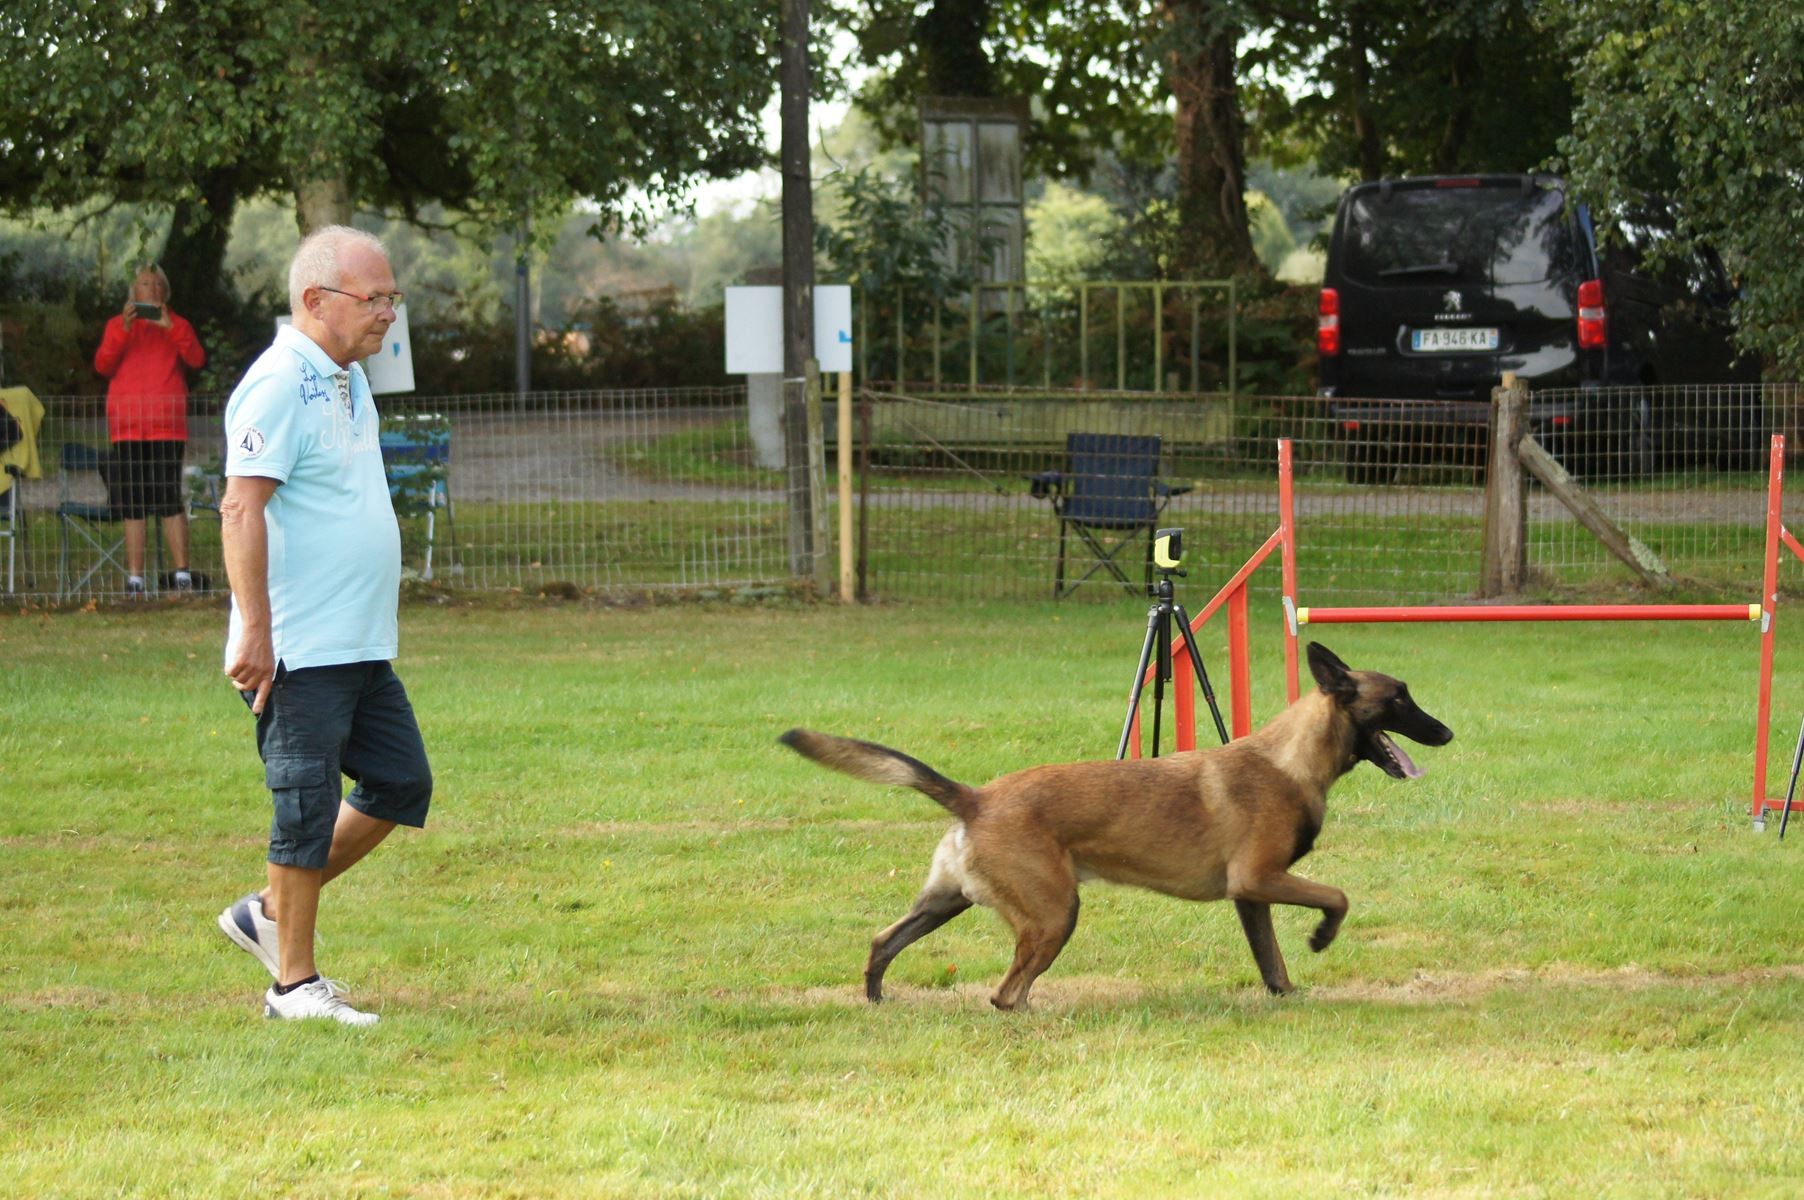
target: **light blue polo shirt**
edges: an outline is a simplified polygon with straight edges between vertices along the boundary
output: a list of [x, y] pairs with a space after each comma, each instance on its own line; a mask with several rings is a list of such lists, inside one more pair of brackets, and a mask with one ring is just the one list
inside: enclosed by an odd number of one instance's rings
[[[267, 507], [268, 583], [275, 656], [288, 670], [395, 658], [398, 649], [397, 610], [401, 564], [400, 537], [381, 456], [378, 417], [361, 363], [348, 367], [348, 400], [341, 395], [343, 370], [306, 334], [286, 324], [233, 391], [225, 410], [226, 476], [260, 476], [280, 481]], [[228, 665], [241, 632], [241, 617], [234, 601], [226, 649]]]

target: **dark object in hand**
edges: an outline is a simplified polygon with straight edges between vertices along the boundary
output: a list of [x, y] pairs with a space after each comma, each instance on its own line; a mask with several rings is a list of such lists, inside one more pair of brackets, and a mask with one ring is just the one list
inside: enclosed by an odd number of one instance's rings
[[162, 305], [143, 302], [134, 302], [133, 306], [137, 317], [153, 321], [160, 320], [163, 313]]

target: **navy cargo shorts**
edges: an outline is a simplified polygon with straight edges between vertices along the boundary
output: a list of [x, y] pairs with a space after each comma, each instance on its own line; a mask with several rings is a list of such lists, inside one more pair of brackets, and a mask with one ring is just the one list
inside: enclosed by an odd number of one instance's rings
[[[273, 864], [319, 869], [326, 865], [341, 797], [341, 775], [355, 781], [348, 803], [370, 817], [414, 827], [423, 827], [431, 798], [432, 776], [417, 722], [401, 682], [386, 660], [288, 670], [279, 664], [264, 710], [257, 718], [256, 737], [274, 807], [268, 861]], [[241, 693], [249, 705], [255, 693]]]

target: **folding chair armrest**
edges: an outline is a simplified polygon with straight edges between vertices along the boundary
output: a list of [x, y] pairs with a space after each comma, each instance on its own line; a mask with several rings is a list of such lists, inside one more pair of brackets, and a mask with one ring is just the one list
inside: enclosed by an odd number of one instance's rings
[[1035, 497], [1042, 498], [1062, 493], [1065, 472], [1054, 470], [1041, 472], [1028, 477], [1030, 484], [1030, 494]]
[[1194, 485], [1189, 483], [1172, 485], [1155, 479], [1153, 483], [1156, 494], [1167, 498], [1187, 493], [1193, 490]]

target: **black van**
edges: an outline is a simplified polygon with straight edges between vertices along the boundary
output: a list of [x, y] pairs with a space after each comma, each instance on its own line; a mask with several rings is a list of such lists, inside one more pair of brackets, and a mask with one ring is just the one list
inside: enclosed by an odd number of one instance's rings
[[1348, 479], [1363, 482], [1386, 480], [1398, 463], [1444, 460], [1478, 463], [1488, 423], [1490, 395], [1503, 372], [1514, 372], [1536, 391], [1574, 388], [1562, 398], [1531, 401], [1530, 430], [1575, 473], [1644, 472], [1661, 453], [1711, 453], [1729, 467], [1756, 463], [1764, 440], [1755, 392], [1751, 414], [1671, 400], [1660, 385], [1757, 381], [1759, 364], [1739, 359], [1731, 341], [1731, 288], [1715, 256], [1705, 255], [1652, 272], [1642, 266], [1645, 249], [1671, 230], [1669, 211], [1656, 204], [1618, 223], [1625, 238], [1600, 248], [1590, 213], [1556, 176], [1520, 174], [1402, 179], [1357, 185], [1342, 195], [1331, 234], [1318, 317], [1318, 385], [1346, 447]]

